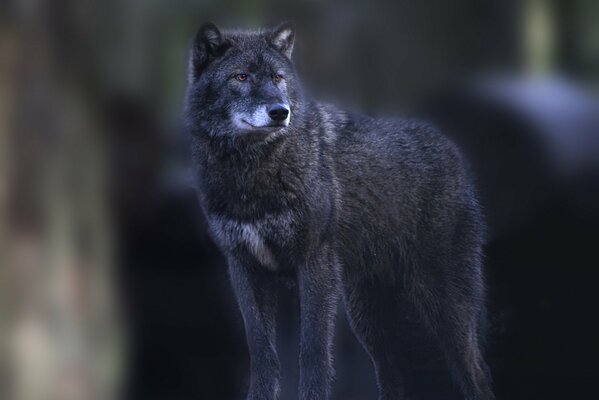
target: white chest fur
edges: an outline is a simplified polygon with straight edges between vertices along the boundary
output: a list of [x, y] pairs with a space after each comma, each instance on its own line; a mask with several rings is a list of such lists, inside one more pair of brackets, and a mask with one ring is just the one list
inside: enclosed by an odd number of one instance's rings
[[216, 240], [228, 250], [233, 250], [241, 246], [247, 250], [262, 265], [271, 270], [277, 270], [278, 266], [276, 261], [271, 251], [265, 242], [264, 238], [267, 228], [263, 222], [249, 223], [218, 216], [211, 216], [209, 219], [211, 228]]

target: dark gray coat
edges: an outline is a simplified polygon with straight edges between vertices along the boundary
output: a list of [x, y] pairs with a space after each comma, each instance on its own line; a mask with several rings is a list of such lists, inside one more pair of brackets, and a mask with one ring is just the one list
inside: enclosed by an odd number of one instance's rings
[[333, 372], [331, 352], [335, 311], [339, 298], [344, 300], [352, 329], [374, 362], [381, 399], [402, 399], [409, 394], [409, 370], [398, 335], [402, 312], [415, 313], [445, 354], [452, 373], [468, 399], [492, 399], [487, 368], [480, 351], [480, 325], [484, 307], [484, 290], [481, 261], [484, 226], [471, 182], [457, 148], [431, 126], [417, 121], [372, 119], [305, 99], [290, 59], [295, 30], [288, 23], [264, 32], [222, 34], [213, 24], [205, 24], [199, 32], [191, 55], [186, 117], [200, 202], [209, 222], [212, 235], [229, 260], [230, 275], [244, 319], [251, 359], [250, 399], [275, 399], [279, 392], [279, 363], [277, 359], [275, 325], [278, 280], [290, 280], [297, 284], [301, 313], [300, 374], [300, 399], [327, 399]]

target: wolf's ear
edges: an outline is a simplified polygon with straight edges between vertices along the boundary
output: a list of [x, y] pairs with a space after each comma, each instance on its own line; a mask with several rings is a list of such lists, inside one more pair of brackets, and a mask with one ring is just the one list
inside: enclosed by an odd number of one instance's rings
[[226, 42], [218, 29], [213, 23], [207, 22], [201, 26], [197, 33], [193, 45], [189, 65], [189, 77], [190, 81], [197, 79], [204, 68], [215, 58], [222, 54], [227, 47]]
[[269, 40], [272, 46], [279, 51], [283, 53], [286, 57], [290, 59], [293, 51], [295, 34], [295, 28], [292, 22], [284, 22], [278, 26], [270, 33]]

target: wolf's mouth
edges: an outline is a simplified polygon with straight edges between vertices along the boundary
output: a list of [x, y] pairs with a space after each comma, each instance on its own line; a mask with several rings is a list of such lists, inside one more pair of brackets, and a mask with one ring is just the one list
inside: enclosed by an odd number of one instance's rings
[[278, 123], [260, 126], [254, 125], [250, 123], [247, 120], [243, 119], [240, 121], [245, 124], [249, 127], [254, 130], [271, 130], [278, 129], [282, 128], [286, 126], [284, 123]]

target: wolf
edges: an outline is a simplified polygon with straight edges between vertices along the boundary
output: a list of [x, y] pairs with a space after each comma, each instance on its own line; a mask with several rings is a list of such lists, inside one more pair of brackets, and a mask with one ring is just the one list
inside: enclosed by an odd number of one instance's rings
[[303, 400], [329, 399], [334, 371], [332, 353], [335, 316], [339, 301], [343, 301], [352, 330], [372, 360], [381, 399], [406, 399], [411, 396], [410, 373], [399, 333], [402, 312], [414, 312], [443, 353], [454, 378], [467, 400], [493, 400], [489, 370], [483, 358], [481, 326], [484, 315], [485, 292], [482, 265], [484, 221], [467, 166], [457, 147], [428, 123], [407, 119], [374, 119], [309, 99], [302, 88], [292, 58], [296, 30], [291, 22], [259, 31], [220, 31], [213, 23], [206, 23], [198, 30], [190, 54], [184, 116], [198, 198], [215, 242], [226, 256], [230, 278], [244, 322], [250, 357], [250, 376], [247, 400], [279, 399], [281, 374], [276, 345], [277, 288], [280, 282], [294, 282], [300, 303], [299, 398]]

